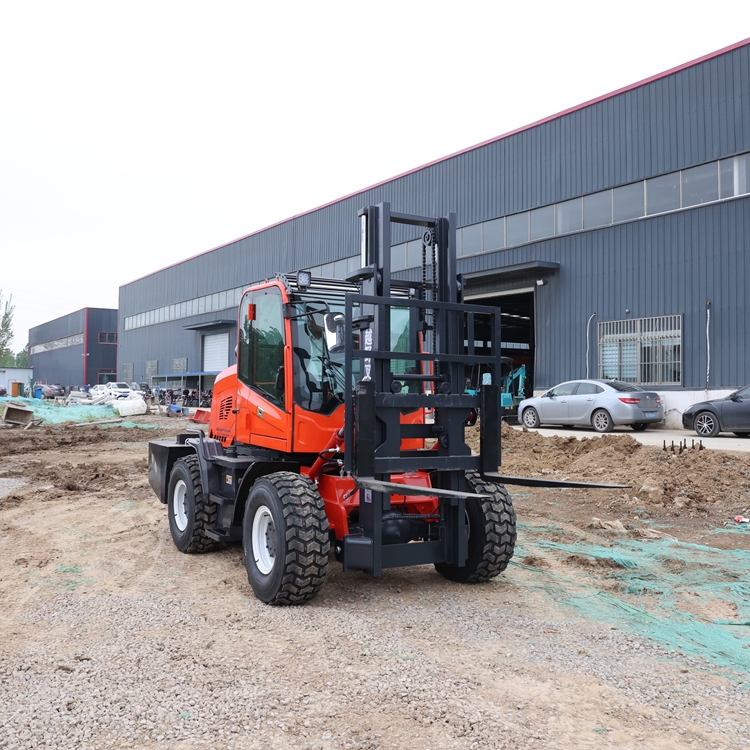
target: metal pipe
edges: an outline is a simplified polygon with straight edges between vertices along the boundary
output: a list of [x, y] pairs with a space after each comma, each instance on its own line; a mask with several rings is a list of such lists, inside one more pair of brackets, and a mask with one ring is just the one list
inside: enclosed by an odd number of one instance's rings
[[596, 315], [595, 311], [589, 318], [587, 323], [586, 332], [586, 379], [589, 379], [589, 364], [590, 332], [590, 324], [593, 319]]
[[710, 365], [710, 312], [711, 314], [710, 307], [711, 303], [709, 299], [707, 302], [707, 318], [706, 329], [707, 351], [707, 358], [706, 381], [706, 390], [708, 393], [709, 387]]

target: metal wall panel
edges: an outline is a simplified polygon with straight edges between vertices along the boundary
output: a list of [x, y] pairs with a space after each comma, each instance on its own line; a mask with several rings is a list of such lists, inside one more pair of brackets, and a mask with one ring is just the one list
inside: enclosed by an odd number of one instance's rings
[[[120, 362], [134, 362], [136, 376], [146, 360], [187, 356], [193, 363], [200, 358], [200, 335], [182, 328], [199, 317], [123, 332], [121, 323], [126, 316], [298, 268], [323, 264], [358, 253], [357, 208], [389, 200], [396, 210], [435, 216], [457, 211], [460, 226], [571, 198], [750, 150], [750, 46], [745, 46], [365, 191], [125, 285], [120, 290]], [[462, 270], [481, 270], [520, 261], [511, 258], [537, 259], [534, 253], [551, 252], [562, 265], [560, 274], [538, 293], [537, 378], [539, 387], [579, 373], [582, 354], [567, 332], [577, 330], [593, 311], [611, 316], [627, 307], [633, 316], [663, 314], [651, 308], [665, 306], [667, 315], [679, 301], [685, 313], [685, 346], [700, 347], [696, 331], [699, 300], [719, 283], [719, 268], [729, 271], [723, 295], [744, 307], [744, 294], [738, 286], [745, 272], [742, 250], [728, 251], [739, 235], [747, 237], [745, 218], [737, 215], [737, 206], [747, 206], [745, 199], [555, 239], [461, 261]], [[716, 386], [750, 380], [745, 356], [717, 353]], [[685, 386], [697, 387], [702, 366], [685, 357]], [[721, 336], [728, 339], [737, 332], [723, 312]], [[682, 265], [687, 258], [703, 267], [702, 275]], [[637, 285], [627, 281], [634, 266], [641, 270]], [[700, 254], [699, 246], [713, 248], [712, 262]], [[394, 243], [411, 238], [396, 232]], [[723, 215], [732, 225], [717, 223]], [[564, 323], [565, 331], [550, 332]]]

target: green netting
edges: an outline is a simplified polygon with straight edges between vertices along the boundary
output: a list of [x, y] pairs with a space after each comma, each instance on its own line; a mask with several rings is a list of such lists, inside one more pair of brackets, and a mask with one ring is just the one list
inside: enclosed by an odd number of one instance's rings
[[119, 416], [112, 406], [98, 405], [65, 406], [57, 405], [52, 401], [46, 400], [15, 397], [0, 397], [0, 414], [5, 403], [10, 402], [18, 403], [33, 411], [35, 419], [41, 418], [47, 424], [58, 424], [68, 422], [84, 422], [115, 418]]
[[519, 534], [525, 553], [539, 557], [553, 556], [563, 560], [571, 556], [605, 562], [607, 571], [598, 566], [577, 576], [567, 576], [544, 568], [524, 566], [538, 574], [538, 584], [529, 584], [586, 618], [608, 623], [633, 632], [690, 656], [701, 657], [722, 668], [746, 674], [750, 669], [750, 639], [750, 582], [750, 550], [723, 550], [707, 546], [664, 540], [615, 539], [610, 547], [579, 541], [571, 544], [547, 541], [540, 529], [519, 524]]

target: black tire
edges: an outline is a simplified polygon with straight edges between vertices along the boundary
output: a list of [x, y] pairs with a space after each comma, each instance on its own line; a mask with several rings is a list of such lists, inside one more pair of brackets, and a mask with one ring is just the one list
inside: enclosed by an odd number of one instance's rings
[[475, 472], [466, 472], [467, 491], [489, 495], [488, 498], [466, 499], [466, 516], [468, 527], [468, 558], [465, 566], [461, 567], [445, 563], [435, 564], [436, 570], [446, 578], [452, 581], [464, 583], [476, 583], [485, 582], [495, 577], [506, 569], [513, 555], [516, 538], [516, 516], [510, 495], [503, 485], [486, 482]]
[[645, 431], [650, 425], [650, 423], [634, 423], [630, 425], [632, 426], [631, 427], [634, 431], [639, 432]]
[[254, 484], [248, 497], [243, 524], [243, 544], [245, 563], [250, 584], [257, 598], [266, 603], [287, 605], [304, 603], [316, 596], [323, 584], [327, 573], [330, 544], [324, 503], [314, 483], [306, 477], [290, 472], [277, 472], [259, 478]]
[[528, 407], [523, 411], [522, 418], [522, 424], [526, 427], [532, 429], [539, 427], [540, 423], [538, 412], [534, 407]]
[[591, 423], [594, 430], [599, 433], [607, 433], [612, 432], [614, 425], [610, 414], [604, 409], [598, 409], [592, 413]]
[[168, 513], [170, 530], [176, 547], [184, 553], [207, 552], [217, 548], [218, 543], [206, 535], [206, 529], [215, 527], [218, 513], [218, 506], [206, 498], [203, 492], [200, 477], [199, 465], [197, 456], [191, 455], [176, 461], [171, 471], [168, 492]]
[[720, 429], [718, 418], [713, 413], [706, 411], [697, 414], [694, 420], [693, 426], [696, 434], [702, 437], [714, 437], [719, 433]]

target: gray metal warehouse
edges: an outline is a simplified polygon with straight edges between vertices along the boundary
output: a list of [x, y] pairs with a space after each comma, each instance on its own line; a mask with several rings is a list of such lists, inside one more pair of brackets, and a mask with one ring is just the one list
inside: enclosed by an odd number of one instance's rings
[[67, 387], [110, 382], [116, 380], [118, 311], [114, 309], [98, 308], [85, 308], [29, 329], [29, 366], [33, 369], [35, 381], [42, 383], [55, 383]]
[[[502, 307], [503, 354], [528, 367], [527, 395], [581, 376], [617, 378], [660, 391], [675, 424], [686, 405], [750, 383], [750, 353], [745, 345], [750, 279], [750, 42], [749, 38], [727, 48], [327, 204], [122, 286], [119, 303], [119, 379], [210, 386], [215, 374], [234, 361], [236, 310], [243, 288], [254, 281], [306, 267], [316, 275], [339, 277], [359, 267], [358, 208], [387, 201], [395, 211], [431, 216], [458, 214], [458, 270], [464, 275], [466, 299]], [[393, 232], [392, 266], [404, 278], [419, 278], [422, 246], [417, 237]]]

